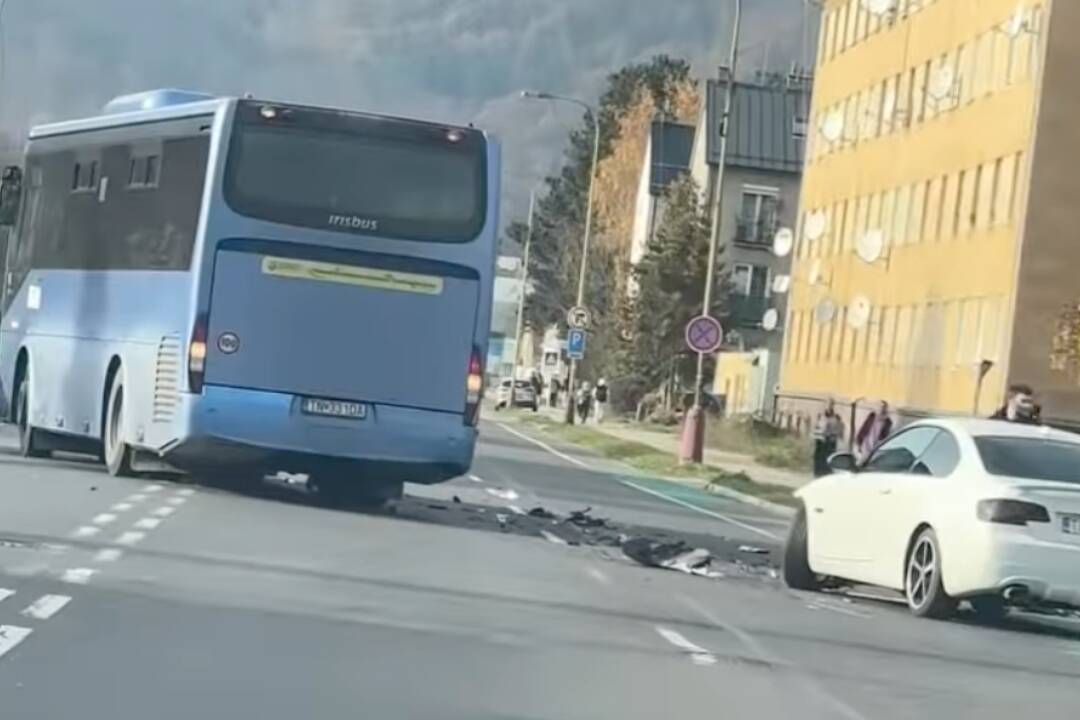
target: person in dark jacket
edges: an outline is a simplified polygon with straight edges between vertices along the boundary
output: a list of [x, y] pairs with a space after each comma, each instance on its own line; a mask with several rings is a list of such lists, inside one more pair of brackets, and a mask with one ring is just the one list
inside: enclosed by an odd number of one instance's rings
[[813, 468], [815, 477], [821, 477], [831, 473], [828, 460], [837, 450], [845, 434], [845, 425], [835, 409], [835, 402], [831, 399], [827, 402], [824, 412], [818, 416], [814, 429], [814, 449]]
[[856, 451], [859, 460], [863, 461], [868, 458], [875, 448], [891, 434], [893, 427], [893, 423], [887, 402], [882, 401], [877, 409], [868, 415], [856, 433]]
[[1009, 388], [1005, 405], [1000, 408], [992, 415], [991, 419], [1024, 424], [1041, 425], [1041, 407], [1035, 402], [1033, 389], [1027, 384], [1013, 384]]

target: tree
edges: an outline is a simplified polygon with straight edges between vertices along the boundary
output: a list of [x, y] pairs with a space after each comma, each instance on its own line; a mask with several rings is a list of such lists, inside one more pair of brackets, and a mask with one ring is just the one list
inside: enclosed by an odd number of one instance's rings
[[[625, 301], [623, 343], [614, 360], [613, 375], [619, 404], [625, 407], [633, 406], [646, 393], [658, 388], [667, 378], [675, 361], [686, 353], [684, 331], [689, 320], [701, 313], [708, 256], [710, 225], [708, 214], [700, 204], [698, 191], [692, 179], [687, 177], [672, 184], [666, 194], [662, 219], [644, 257], [634, 270], [636, 293]], [[714, 291], [712, 309], [714, 316], [722, 313], [724, 293]]]

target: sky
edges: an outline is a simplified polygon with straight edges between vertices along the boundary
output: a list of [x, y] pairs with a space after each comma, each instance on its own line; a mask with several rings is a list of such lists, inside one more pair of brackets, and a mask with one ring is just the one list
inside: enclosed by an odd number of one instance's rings
[[[696, 77], [709, 77], [728, 52], [733, 0], [2, 0], [2, 44], [0, 56], [0, 129], [21, 138], [30, 124], [95, 114], [110, 97], [162, 86], [343, 107], [474, 125], [494, 132], [503, 144], [503, 223], [526, 214], [528, 193], [558, 167], [567, 132], [579, 122], [581, 111], [573, 106], [521, 100], [518, 93], [529, 87], [595, 101], [609, 72], [662, 52], [691, 61]], [[782, 69], [802, 55], [804, 0], [744, 0], [743, 68], [769, 66]], [[816, 40], [816, 28], [806, 34], [810, 49]]]

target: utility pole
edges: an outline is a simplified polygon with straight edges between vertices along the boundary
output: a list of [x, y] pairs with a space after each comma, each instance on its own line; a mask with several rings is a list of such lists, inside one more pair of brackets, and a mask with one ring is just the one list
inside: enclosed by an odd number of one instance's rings
[[530, 250], [533, 231], [535, 190], [530, 195], [527, 231], [523, 252], [520, 292], [518, 302], [515, 338], [515, 350], [513, 368], [511, 374], [510, 409], [516, 408], [517, 369], [521, 361], [521, 347], [523, 342], [524, 320], [524, 308], [528, 279]]
[[[735, 88], [739, 41], [741, 29], [742, 0], [734, 0], [734, 14], [723, 109], [720, 127], [720, 141], [715, 199], [703, 298], [703, 315], [711, 315], [717, 256], [722, 224], [722, 217], [727, 150]], [[680, 448], [680, 461], [686, 463], [699, 463], [703, 460], [705, 420], [702, 389], [704, 384], [705, 354], [698, 353], [694, 392], [694, 405], [687, 415], [684, 426], [683, 442]]]

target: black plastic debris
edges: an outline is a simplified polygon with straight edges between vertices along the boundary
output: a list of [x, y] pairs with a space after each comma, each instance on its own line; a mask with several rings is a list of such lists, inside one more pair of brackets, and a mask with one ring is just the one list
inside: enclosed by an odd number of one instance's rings
[[542, 507], [538, 506], [531, 509], [527, 514], [531, 517], [545, 519], [555, 519], [556, 515]]
[[709, 551], [702, 548], [694, 548], [681, 541], [668, 543], [660, 542], [647, 538], [632, 538], [622, 544], [622, 551], [629, 558], [645, 566], [672, 570], [690, 574], [711, 577], [721, 577], [721, 574], [712, 570], [711, 565], [713, 557]]
[[427, 508], [435, 510], [447, 510], [449, 509], [447, 505], [434, 503], [427, 503]]
[[607, 527], [607, 520], [603, 518], [598, 518], [590, 515], [592, 508], [589, 507], [583, 510], [572, 511], [567, 519], [568, 522], [580, 528], [598, 528]]
[[463, 502], [462, 501], [459, 496], [455, 495], [454, 495], [452, 499], [454, 504], [460, 504]]

